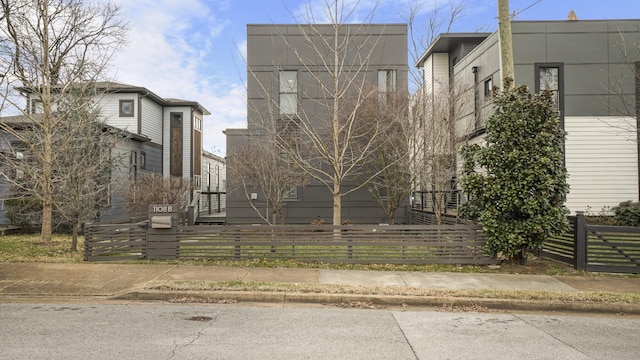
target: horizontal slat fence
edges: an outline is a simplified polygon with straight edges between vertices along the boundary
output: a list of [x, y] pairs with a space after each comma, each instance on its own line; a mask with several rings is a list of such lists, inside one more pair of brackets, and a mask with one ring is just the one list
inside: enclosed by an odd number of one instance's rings
[[299, 261], [311, 261], [341, 263], [441, 263], [464, 264], [488, 264], [496, 262], [482, 252], [485, 240], [480, 227], [473, 225], [458, 225], [436, 226], [404, 225], [380, 226], [351, 225], [347, 226], [309, 226], [297, 225], [283, 226], [234, 226], [224, 227], [186, 226], [178, 228], [179, 255], [180, 259], [201, 258], [243, 260], [261, 258], [291, 259]]
[[608, 226], [596, 225], [586, 225], [586, 271], [612, 272], [629, 273], [640, 273], [640, 228], [634, 227]]
[[569, 217], [570, 229], [567, 233], [546, 240], [540, 254], [543, 257], [561, 261], [573, 265], [576, 269], [597, 272], [634, 273], [640, 273], [640, 228], [634, 227], [591, 225], [586, 223], [584, 216], [580, 215], [573, 217]]
[[[437, 218], [435, 213], [431, 211], [419, 209], [411, 209], [410, 214], [410, 218], [409, 222], [413, 225], [437, 225]], [[466, 220], [458, 219], [456, 215], [448, 214], [441, 214], [441, 223], [444, 224], [453, 225], [462, 223], [469, 224], [473, 224], [473, 222]]]
[[540, 252], [540, 256], [575, 266], [575, 248], [574, 250], [575, 242], [575, 234], [576, 216], [572, 216], [568, 217], [570, 227], [568, 231], [562, 234], [548, 238], [544, 243], [543, 249]]
[[142, 227], [136, 224], [110, 224], [106, 225], [88, 224], [85, 228], [85, 250], [84, 261], [115, 261], [145, 259], [145, 255], [146, 236], [146, 227]]

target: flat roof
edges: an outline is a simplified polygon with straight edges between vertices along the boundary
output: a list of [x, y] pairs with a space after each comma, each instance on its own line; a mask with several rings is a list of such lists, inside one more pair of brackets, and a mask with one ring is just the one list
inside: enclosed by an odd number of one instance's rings
[[425, 52], [418, 60], [415, 65], [415, 67], [420, 68], [428, 57], [433, 53], [448, 53], [453, 48], [463, 43], [478, 39], [483, 40], [490, 36], [493, 32], [473, 32], [471, 33], [441, 33], [433, 42]]

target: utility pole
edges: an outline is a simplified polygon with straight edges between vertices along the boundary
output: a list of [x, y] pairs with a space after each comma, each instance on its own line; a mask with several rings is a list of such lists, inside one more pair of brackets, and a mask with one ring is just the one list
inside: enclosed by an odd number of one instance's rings
[[509, 6], [509, 0], [498, 0], [498, 9], [499, 31], [500, 38], [501, 60], [502, 80], [508, 78], [512, 79], [511, 85], [515, 84], [513, 59], [512, 40]]

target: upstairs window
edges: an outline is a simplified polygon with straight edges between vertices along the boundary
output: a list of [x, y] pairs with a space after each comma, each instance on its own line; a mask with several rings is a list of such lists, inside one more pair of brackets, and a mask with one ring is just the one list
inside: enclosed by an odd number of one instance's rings
[[493, 82], [491, 77], [484, 81], [484, 98], [487, 99], [491, 98], [493, 90]]
[[379, 101], [382, 103], [388, 103], [389, 96], [396, 92], [397, 79], [396, 78], [396, 70], [378, 70], [378, 89]]
[[562, 115], [563, 109], [563, 68], [562, 64], [536, 64], [536, 92], [547, 90], [552, 92], [552, 97], [558, 112]]
[[119, 116], [122, 117], [133, 117], [134, 115], [134, 100], [120, 100], [119, 103]]
[[130, 154], [130, 179], [135, 180], [133, 181], [137, 180], [138, 166], [138, 153], [135, 151], [131, 151]]
[[44, 112], [43, 107], [42, 101], [37, 99], [31, 99], [30, 102], [30, 114], [41, 114]]
[[297, 114], [298, 96], [298, 88], [297, 71], [292, 71], [284, 70], [279, 72], [279, 113], [282, 115], [293, 115]]

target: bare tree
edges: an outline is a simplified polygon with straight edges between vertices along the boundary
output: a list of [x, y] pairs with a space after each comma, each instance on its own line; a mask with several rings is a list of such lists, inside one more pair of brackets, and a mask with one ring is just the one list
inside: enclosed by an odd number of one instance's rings
[[[54, 145], [57, 131], [61, 131], [72, 116], [86, 105], [86, 98], [95, 95], [95, 83], [100, 80], [113, 53], [124, 42], [127, 26], [120, 17], [120, 8], [108, 2], [88, 2], [81, 0], [0, 0], [2, 8], [0, 31], [0, 68], [3, 109], [9, 108], [22, 116], [32, 134], [40, 134], [37, 138], [33, 138], [6, 122], [0, 123], [0, 128], [24, 145], [30, 160], [39, 171], [29, 174], [29, 183], [21, 185], [23, 190], [39, 200], [42, 205], [41, 237], [43, 241], [50, 241], [53, 228], [52, 216], [54, 205], [57, 157], [63, 155]], [[28, 97], [26, 108], [15, 90]]]
[[[455, 182], [457, 171], [457, 151], [463, 139], [459, 138], [456, 126], [461, 110], [467, 105], [464, 100], [468, 97], [468, 92], [474, 89], [470, 85], [451, 82], [448, 74], [439, 80], [425, 79], [423, 74], [417, 70], [411, 72], [414, 85], [417, 90], [412, 96], [410, 118], [412, 136], [410, 140], [411, 156], [411, 172], [414, 179], [416, 188], [429, 193], [432, 206], [437, 222], [441, 224], [442, 214], [446, 208], [448, 197], [455, 188]], [[452, 1], [427, 11], [425, 1], [414, 1], [410, 6], [406, 19], [409, 29], [410, 45], [410, 55], [415, 64], [420, 60], [424, 53], [440, 33], [450, 31], [454, 23], [460, 20], [464, 14], [464, 3], [460, 1]]]
[[[333, 225], [340, 225], [342, 216], [342, 199], [346, 195], [363, 188], [368, 180], [375, 178], [381, 172], [370, 173], [367, 179], [357, 181], [364, 173], [363, 166], [369, 154], [377, 145], [376, 139], [384, 134], [373, 124], [367, 133], [368, 141], [363, 141], [358, 115], [358, 111], [370, 95], [367, 91], [374, 80], [368, 64], [380, 49], [381, 35], [372, 35], [370, 21], [373, 13], [368, 14], [361, 24], [349, 24], [357, 6], [349, 7], [343, 0], [324, 1], [324, 10], [328, 24], [316, 25], [314, 13], [308, 12], [305, 19], [309, 24], [296, 27], [300, 35], [294, 43], [283, 33], [279, 39], [302, 69], [306, 88], [317, 95], [307, 100], [314, 103], [310, 108], [301, 107], [294, 116], [286, 116], [289, 112], [278, 101], [278, 97], [270, 97], [271, 105], [284, 115], [282, 128], [291, 129], [296, 141], [292, 144], [290, 135], [278, 136], [277, 143], [279, 152], [285, 155], [309, 177], [311, 182], [320, 184], [328, 190], [333, 200]], [[272, 94], [273, 78], [263, 82], [255, 73], [250, 73], [264, 94]]]
[[[624, 66], [610, 78], [606, 85], [606, 89], [610, 99], [605, 99], [604, 103], [612, 115], [618, 115], [628, 118], [627, 123], [622, 126], [624, 130], [633, 133], [637, 132], [638, 125], [636, 119], [640, 113], [640, 102], [637, 95], [640, 90], [639, 83], [640, 85], [640, 44], [637, 40], [640, 34], [640, 25], [636, 29], [626, 32], [620, 31], [619, 36], [615, 43], [624, 62]], [[622, 127], [617, 124], [608, 124], [613, 127]]]
[[[267, 224], [272, 225], [280, 223], [285, 224], [285, 219], [283, 209], [287, 194], [304, 183], [304, 175], [298, 167], [292, 161], [288, 161], [286, 155], [279, 152], [271, 136], [271, 141], [263, 139], [256, 139], [251, 143], [239, 149], [229, 156], [229, 160], [233, 165], [232, 182], [238, 186], [238, 190], [243, 191], [255, 211]], [[262, 213], [261, 209], [258, 209], [250, 197], [250, 189], [259, 189], [269, 208], [271, 215]]]
[[[394, 218], [396, 211], [409, 197], [413, 191], [415, 180], [411, 171], [411, 139], [413, 135], [409, 118], [409, 100], [407, 92], [397, 92], [386, 94], [381, 98], [377, 96], [369, 98], [360, 110], [361, 121], [367, 128], [380, 129], [386, 136], [377, 136], [375, 140], [377, 144], [373, 146], [368, 159], [364, 166], [366, 171], [364, 177], [369, 177], [369, 173], [378, 174], [366, 182], [366, 187], [376, 200], [383, 210], [390, 224], [394, 224]], [[373, 128], [370, 124], [376, 124]], [[365, 136], [365, 142], [369, 139]]]
[[91, 108], [91, 99], [86, 99], [86, 108], [77, 110], [71, 113], [67, 121], [61, 123], [54, 135], [53, 147], [57, 150], [58, 155], [54, 157], [53, 170], [54, 197], [53, 198], [54, 212], [72, 228], [72, 236], [71, 251], [77, 250], [77, 239], [80, 225], [85, 221], [97, 219], [101, 207], [106, 205], [112, 193], [117, 190], [117, 184], [112, 179], [112, 168], [122, 165], [122, 157], [111, 151], [122, 142], [127, 141], [129, 137], [127, 132], [116, 128], [108, 127], [101, 121], [99, 109]]
[[124, 190], [124, 196], [127, 204], [127, 208], [132, 217], [139, 219], [143, 219], [147, 217], [150, 204], [173, 204], [177, 205], [179, 214], [184, 214], [187, 209], [189, 196], [193, 189], [193, 183], [188, 179], [174, 176], [168, 177], [164, 177], [161, 173], [149, 172], [142, 172], [137, 175], [135, 179], [130, 179], [127, 184]]
[[442, 214], [446, 212], [447, 202], [452, 199], [453, 192], [456, 188], [457, 162], [458, 149], [466, 141], [465, 137], [458, 136], [458, 133], [467, 133], [456, 128], [458, 118], [467, 104], [466, 100], [474, 88], [463, 83], [457, 83], [444, 86], [435, 86], [439, 90], [431, 92], [423, 88], [414, 95], [412, 110], [412, 124], [413, 132], [412, 147], [416, 148], [414, 171], [415, 177], [421, 190], [429, 193], [431, 206], [435, 214], [437, 223], [441, 224]]

